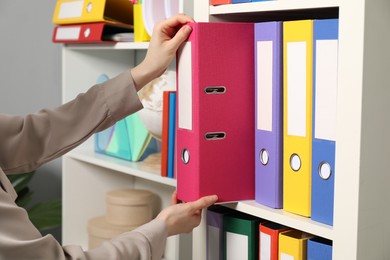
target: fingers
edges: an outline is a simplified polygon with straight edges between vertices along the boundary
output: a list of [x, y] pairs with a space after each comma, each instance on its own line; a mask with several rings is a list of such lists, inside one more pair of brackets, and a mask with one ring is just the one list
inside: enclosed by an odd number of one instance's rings
[[175, 46], [179, 46], [187, 39], [190, 34], [193, 28], [187, 25], [182, 26], [179, 30], [171, 40], [172, 44]]
[[177, 196], [177, 191], [174, 191], [171, 196], [171, 203], [169, 204], [174, 205], [178, 203]]
[[184, 14], [177, 14], [177, 15], [170, 17], [165, 20], [164, 25], [172, 28], [176, 27], [179, 25], [186, 24], [184, 23], [194, 22], [194, 21], [191, 17]]
[[202, 209], [206, 208], [212, 205], [218, 201], [218, 196], [216, 195], [209, 195], [211, 196], [206, 196], [199, 199], [197, 201], [191, 202], [191, 206], [192, 210], [197, 211], [201, 210]]

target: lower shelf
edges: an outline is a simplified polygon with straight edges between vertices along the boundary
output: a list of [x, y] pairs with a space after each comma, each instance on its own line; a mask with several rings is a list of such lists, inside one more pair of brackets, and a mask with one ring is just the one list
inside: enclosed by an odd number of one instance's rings
[[236, 203], [232, 203], [224, 204], [225, 206], [236, 209], [236, 210], [268, 220], [296, 229], [318, 236], [331, 240], [333, 240], [333, 227], [331, 226], [314, 221], [309, 218], [300, 216], [286, 211], [282, 209], [274, 209], [260, 204], [252, 200], [242, 201]]

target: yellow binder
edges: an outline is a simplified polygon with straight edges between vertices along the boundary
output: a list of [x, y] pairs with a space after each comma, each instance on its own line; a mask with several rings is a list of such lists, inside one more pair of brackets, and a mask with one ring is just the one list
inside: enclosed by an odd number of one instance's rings
[[79, 23], [102, 22], [116, 22], [131, 25], [133, 25], [133, 4], [128, 0], [60, 0], [57, 1], [53, 17], [53, 23], [58, 24], [75, 24]]
[[308, 217], [310, 217], [311, 207], [311, 161], [312, 139], [312, 66], [313, 24], [313, 20], [294, 21], [284, 22], [283, 29], [283, 48], [284, 52], [283, 56], [284, 94], [283, 100], [284, 106], [284, 127], [283, 182], [283, 199], [284, 203], [283, 207], [287, 211]]
[[279, 260], [290, 260], [292, 259], [297, 260], [303, 260], [307, 259], [307, 241], [314, 236], [310, 234], [297, 230], [290, 230], [279, 233]]
[[138, 4], [134, 4], [133, 9], [134, 7], [134, 41], [137, 42], [145, 42], [150, 41], [150, 37], [146, 30], [143, 19], [143, 16], [142, 11], [143, 5], [139, 3]]

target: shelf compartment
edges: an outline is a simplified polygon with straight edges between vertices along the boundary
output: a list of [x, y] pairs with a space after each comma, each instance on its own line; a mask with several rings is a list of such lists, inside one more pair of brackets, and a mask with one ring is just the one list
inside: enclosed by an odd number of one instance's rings
[[152, 181], [158, 183], [173, 187], [176, 187], [176, 179], [169, 178], [160, 176], [161, 172], [156, 170], [145, 170], [145, 167], [142, 162], [136, 162], [128, 161], [105, 155], [96, 153], [96, 152], [88, 150], [77, 149], [69, 153], [65, 156], [97, 166], [102, 167], [126, 174], [136, 177]]

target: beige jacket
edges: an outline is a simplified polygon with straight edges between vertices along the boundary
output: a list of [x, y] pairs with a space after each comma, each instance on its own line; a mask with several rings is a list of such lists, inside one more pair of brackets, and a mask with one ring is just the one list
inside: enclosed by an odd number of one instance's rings
[[129, 70], [99, 86], [93, 86], [88, 92], [80, 95], [72, 101], [53, 110], [45, 109], [37, 113], [28, 115], [24, 117], [18, 116], [0, 115], [0, 259], [10, 260], [39, 259], [47, 260], [68, 259], [161, 259], [165, 245], [167, 234], [165, 223], [159, 220], [154, 220], [131, 232], [125, 233], [93, 250], [83, 251], [81, 247], [76, 245], [61, 246], [51, 235], [42, 236], [29, 220], [25, 210], [15, 205], [16, 193], [5, 174], [20, 173], [32, 171], [47, 162], [62, 155], [83, 142], [94, 133], [102, 130], [112, 125], [117, 121], [142, 108], [131, 75]]

